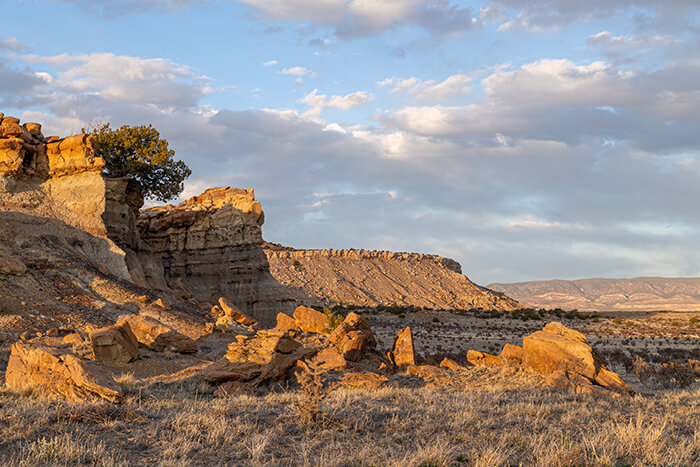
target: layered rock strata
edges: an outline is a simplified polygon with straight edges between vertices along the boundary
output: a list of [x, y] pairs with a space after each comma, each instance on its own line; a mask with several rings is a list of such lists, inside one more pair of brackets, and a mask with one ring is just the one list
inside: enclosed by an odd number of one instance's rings
[[270, 272], [279, 283], [290, 288], [292, 294], [311, 305], [337, 304], [366, 306], [391, 305], [425, 307], [436, 309], [464, 309], [477, 308], [507, 310], [520, 308], [519, 304], [503, 294], [476, 285], [463, 275], [460, 264], [452, 259], [433, 255], [357, 250], [284, 250], [271, 246], [265, 250], [270, 266]]
[[255, 199], [253, 190], [224, 187], [211, 189], [176, 206], [168, 205], [141, 211], [138, 221], [140, 236], [160, 258], [164, 267], [166, 280], [180, 279], [192, 292], [196, 299], [202, 302], [214, 303], [222, 296], [235, 305], [244, 313], [264, 325], [273, 325], [277, 312], [288, 309], [285, 292], [270, 274], [267, 258], [262, 248], [263, 243], [261, 229], [264, 219], [261, 205]]

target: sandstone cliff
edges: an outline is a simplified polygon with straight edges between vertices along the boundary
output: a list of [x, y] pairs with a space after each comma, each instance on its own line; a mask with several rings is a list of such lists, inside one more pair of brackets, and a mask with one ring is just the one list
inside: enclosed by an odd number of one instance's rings
[[141, 237], [161, 259], [167, 280], [181, 279], [200, 302], [216, 303], [218, 297], [224, 297], [238, 306], [244, 312], [265, 325], [273, 323], [277, 312], [289, 310], [287, 294], [270, 274], [267, 259], [262, 248], [263, 241], [261, 232], [264, 216], [261, 205], [255, 199], [253, 190], [224, 187], [211, 189], [176, 206], [168, 205], [141, 211], [138, 222]]
[[433, 255], [356, 250], [287, 250], [270, 247], [264, 251], [268, 258], [271, 273], [279, 283], [291, 289], [297, 297], [304, 297], [307, 303], [318, 304], [334, 304], [371, 306], [382, 305], [393, 305], [426, 307], [436, 309], [465, 309], [476, 308], [508, 310], [519, 308], [518, 303], [501, 294], [475, 284], [461, 273], [461, 266], [454, 260]]
[[537, 281], [514, 283], [499, 283], [491, 284], [487, 287], [503, 292], [519, 301], [525, 306], [531, 307], [573, 309], [589, 311], [639, 311], [660, 310], [691, 311], [700, 310], [700, 278], [671, 278], [641, 277], [630, 279], [607, 279], [597, 278], [593, 279]]

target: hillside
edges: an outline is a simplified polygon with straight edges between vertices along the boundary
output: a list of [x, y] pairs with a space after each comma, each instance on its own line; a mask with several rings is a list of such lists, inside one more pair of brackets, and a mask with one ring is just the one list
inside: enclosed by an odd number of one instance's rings
[[700, 310], [700, 278], [676, 278], [640, 277], [629, 279], [612, 279], [596, 278], [576, 280], [557, 280], [510, 283], [492, 283], [488, 287], [504, 293], [517, 300], [525, 306], [534, 307], [605, 311], [624, 310], [660, 310], [691, 311]]
[[518, 303], [503, 295], [475, 284], [461, 273], [461, 266], [454, 260], [433, 255], [357, 250], [291, 250], [268, 244], [265, 249], [273, 276], [281, 285], [286, 286], [309, 303], [376, 306], [383, 305], [415, 306], [437, 309], [465, 309], [476, 308], [509, 310], [519, 308]]

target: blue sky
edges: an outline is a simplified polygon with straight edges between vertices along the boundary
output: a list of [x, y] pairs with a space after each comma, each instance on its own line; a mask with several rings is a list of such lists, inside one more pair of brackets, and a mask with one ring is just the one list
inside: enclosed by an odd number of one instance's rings
[[700, 4], [693, 0], [481, 0], [238, 0], [7, 0], [4, 9], [15, 13], [0, 17], [0, 112], [44, 124], [44, 134], [70, 135], [91, 122], [104, 121], [115, 125], [152, 123], [193, 170], [183, 197], [192, 196], [211, 186], [253, 187], [266, 212], [265, 239], [302, 248], [358, 248], [437, 253], [459, 260], [466, 274], [480, 283], [556, 278], [700, 275], [700, 34]]

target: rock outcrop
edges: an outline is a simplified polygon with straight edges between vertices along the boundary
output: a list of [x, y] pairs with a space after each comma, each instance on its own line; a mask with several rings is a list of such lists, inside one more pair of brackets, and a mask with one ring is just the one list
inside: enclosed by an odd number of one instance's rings
[[279, 283], [291, 289], [297, 299], [312, 305], [333, 305], [337, 304], [365, 306], [390, 305], [425, 307], [435, 309], [468, 309], [475, 308], [509, 310], [520, 308], [519, 304], [504, 295], [475, 284], [462, 274], [461, 266], [454, 260], [433, 255], [357, 250], [301, 250], [281, 249], [268, 244], [265, 250], [272, 274]]
[[138, 342], [155, 351], [166, 351], [180, 353], [194, 353], [198, 351], [198, 344], [191, 338], [182, 334], [175, 330], [148, 316], [136, 315], [126, 315], [120, 317], [117, 322], [117, 325], [125, 325], [129, 327]]
[[70, 352], [20, 341], [13, 345], [7, 367], [5, 378], [5, 384], [9, 389], [20, 390], [27, 390], [38, 389], [56, 398], [78, 402], [82, 402], [97, 398], [102, 398], [114, 402], [119, 402], [124, 399], [124, 395], [112, 377], [101, 368], [97, 363], [84, 360]]
[[415, 365], [415, 353], [412, 333], [410, 327], [406, 327], [403, 331], [399, 332], [394, 343], [392, 351], [388, 353], [387, 357], [391, 363], [399, 367], [407, 365]]
[[270, 274], [268, 261], [262, 248], [263, 243], [261, 229], [265, 218], [260, 203], [256, 201], [252, 188], [247, 190], [225, 187], [211, 189], [176, 206], [168, 205], [141, 211], [138, 222], [141, 237], [161, 260], [165, 270], [165, 276], [168, 281], [181, 280], [200, 302], [215, 303], [221, 296], [234, 304], [244, 313], [264, 325], [272, 325], [277, 313], [288, 309], [284, 291]]
[[99, 361], [116, 365], [121, 366], [128, 364], [138, 358], [138, 342], [128, 323], [124, 322], [105, 327], [92, 331], [89, 336], [92, 344], [93, 352], [95, 359]]

